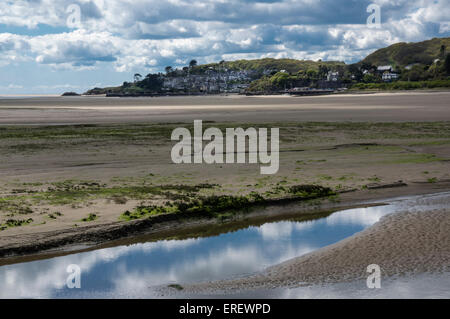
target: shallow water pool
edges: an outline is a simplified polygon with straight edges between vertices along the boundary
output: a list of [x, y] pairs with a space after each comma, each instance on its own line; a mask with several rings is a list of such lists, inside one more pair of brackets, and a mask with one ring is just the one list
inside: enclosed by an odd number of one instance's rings
[[[292, 219], [265, 223], [210, 237], [200, 237], [181, 240], [163, 240], [102, 249], [43, 260], [4, 266], [0, 267], [0, 298], [70, 298], [151, 297], [152, 287], [180, 283], [196, 282], [223, 279], [250, 274], [337, 242], [369, 227], [386, 215], [398, 211], [405, 205], [423, 209], [429, 208], [429, 201], [421, 204], [420, 200], [424, 196], [394, 200], [388, 205], [344, 210], [329, 214], [324, 217], [308, 221], [297, 221]], [[69, 289], [66, 283], [68, 277], [67, 266], [75, 264], [81, 268], [81, 288]]]

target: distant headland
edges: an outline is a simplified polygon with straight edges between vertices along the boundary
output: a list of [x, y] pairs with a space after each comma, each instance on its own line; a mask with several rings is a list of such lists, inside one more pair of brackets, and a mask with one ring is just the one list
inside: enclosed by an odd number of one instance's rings
[[[416, 43], [398, 43], [376, 51], [358, 63], [352, 64], [336, 61], [318, 61], [268, 58], [253, 60], [223, 61], [198, 66], [197, 60], [191, 60], [187, 66], [181, 68], [165, 67], [165, 73], [150, 73], [144, 77], [137, 73], [133, 75], [133, 80], [116, 87], [94, 88], [84, 93], [84, 95], [102, 95], [118, 97], [125, 96], [164, 96], [197, 95], [232, 93], [251, 95], [283, 94], [302, 95], [329, 94], [337, 91], [374, 89], [379, 90], [450, 88], [450, 38], [438, 38]], [[73, 96], [79, 94], [67, 91], [64, 96]]]

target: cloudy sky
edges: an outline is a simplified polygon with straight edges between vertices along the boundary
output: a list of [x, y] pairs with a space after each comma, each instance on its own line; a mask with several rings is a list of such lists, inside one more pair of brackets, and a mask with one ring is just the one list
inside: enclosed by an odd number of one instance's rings
[[[133, 74], [163, 71], [165, 66], [184, 66], [189, 60], [194, 58], [203, 63], [227, 60], [259, 58], [263, 57], [334, 60], [355, 62], [378, 48], [402, 41], [420, 41], [434, 37], [450, 37], [450, 0], [265, 0], [251, 1], [235, 0], [49, 0], [0, 0], [0, 94], [56, 94], [71, 90], [81, 92], [94, 86], [120, 85], [125, 80], [131, 81]], [[366, 22], [371, 13], [366, 10], [370, 4], [378, 5], [381, 13], [381, 24], [378, 29]]]

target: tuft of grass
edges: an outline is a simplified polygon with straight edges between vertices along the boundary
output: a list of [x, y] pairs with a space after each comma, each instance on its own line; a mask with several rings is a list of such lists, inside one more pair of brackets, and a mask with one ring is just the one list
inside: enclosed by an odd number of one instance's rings
[[330, 196], [335, 194], [330, 188], [317, 185], [297, 185], [289, 187], [288, 192], [295, 195], [297, 197], [303, 199], [312, 199]]
[[0, 224], [0, 231], [6, 230], [7, 228], [20, 227], [26, 225], [27, 225], [33, 222], [33, 220], [34, 219], [30, 218], [26, 220], [20, 220], [10, 219], [5, 222], [2, 224]]
[[177, 284], [169, 284], [168, 287], [171, 288], [175, 289], [179, 291], [183, 290], [184, 289], [181, 285]]
[[97, 218], [98, 220], [98, 215], [94, 213], [90, 213], [88, 216], [88, 217], [82, 219], [81, 221], [84, 222], [91, 222], [96, 220]]

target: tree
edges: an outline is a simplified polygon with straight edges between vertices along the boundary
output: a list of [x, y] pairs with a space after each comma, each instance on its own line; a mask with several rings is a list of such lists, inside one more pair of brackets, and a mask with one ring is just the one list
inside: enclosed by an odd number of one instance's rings
[[359, 69], [364, 70], [366, 70], [371, 72], [375, 72], [377, 69], [378, 68], [370, 63], [364, 62], [362, 63], [361, 64], [361, 68]]
[[446, 47], [445, 45], [441, 45], [440, 51], [440, 55], [442, 59], [443, 58], [445, 57]]
[[310, 80], [317, 80], [318, 76], [318, 72], [312, 69], [311, 69], [307, 71], [307, 75]]
[[320, 78], [322, 78], [326, 77], [326, 76], [330, 70], [326, 65], [321, 65], [323, 64], [319, 65], [318, 74]]
[[134, 74], [134, 82], [137, 82], [141, 80], [142, 79], [142, 75], [138, 73]]
[[146, 91], [157, 92], [161, 90], [163, 84], [163, 80], [161, 78], [158, 74], [148, 74], [145, 78], [145, 79], [140, 82], [139, 82], [137, 86], [145, 90]]
[[196, 66], [197, 66], [197, 61], [194, 59], [189, 62], [189, 67], [192, 68]]
[[377, 79], [378, 81], [377, 77], [372, 74], [368, 73], [363, 76], [363, 82], [366, 83], [373, 83], [378, 82]]
[[271, 77], [271, 79], [270, 79], [273, 85], [274, 86], [280, 89], [285, 88], [289, 82], [290, 76], [286, 73], [278, 72], [280, 73], [278, 73]]
[[354, 76], [354, 80], [355, 80], [358, 82], [362, 81], [363, 77], [363, 74], [357, 64], [352, 64], [348, 66], [348, 72], [350, 73], [350, 77], [353, 76]]
[[173, 72], [173, 70], [172, 66], [167, 66], [165, 69], [165, 71], [167, 75]]
[[445, 59], [445, 68], [447, 75], [450, 75], [450, 53], [448, 54], [447, 55]]

